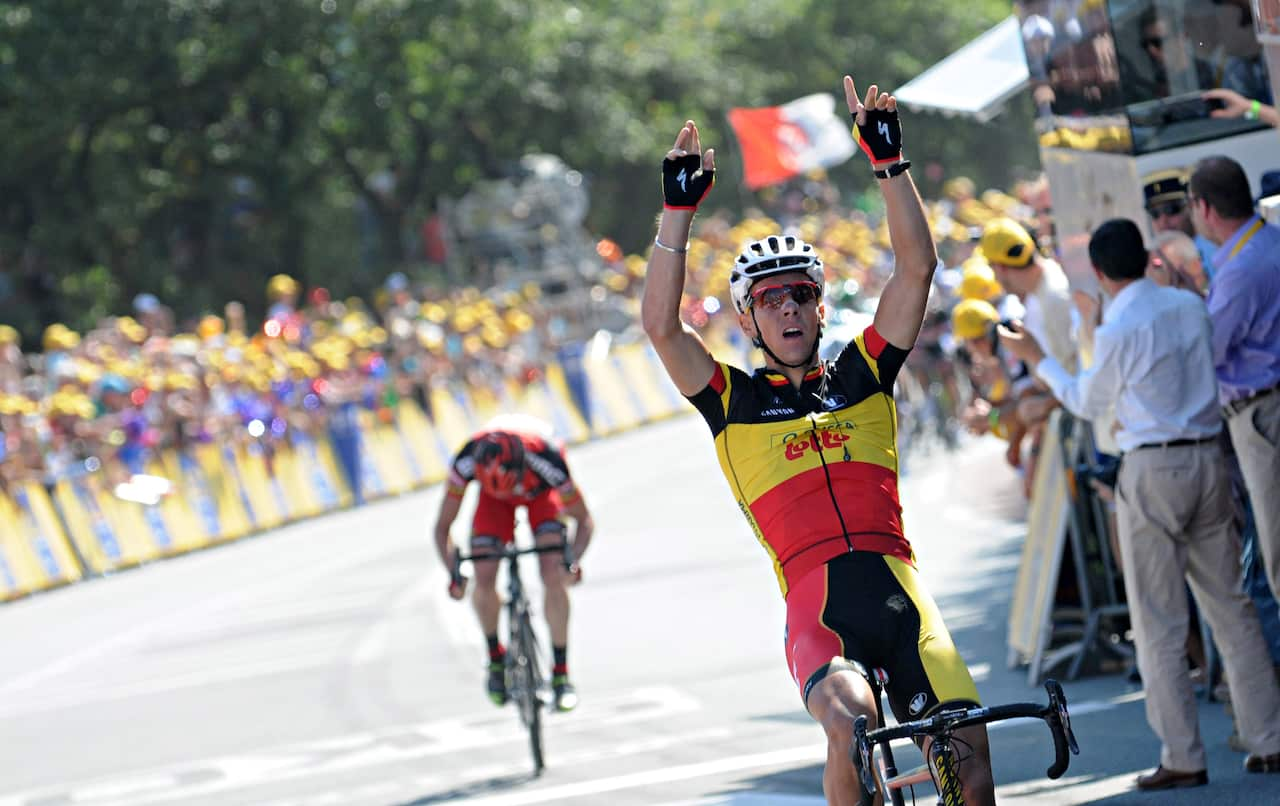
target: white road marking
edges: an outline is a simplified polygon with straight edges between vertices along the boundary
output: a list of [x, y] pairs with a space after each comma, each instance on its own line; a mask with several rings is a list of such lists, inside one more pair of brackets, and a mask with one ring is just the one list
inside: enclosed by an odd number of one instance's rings
[[268, 676], [287, 672], [326, 666], [334, 661], [333, 648], [329, 647], [321, 654], [296, 654], [238, 664], [220, 661], [215, 666], [201, 671], [122, 683], [118, 685], [64, 689], [41, 696], [13, 697], [9, 703], [0, 704], [0, 719], [22, 714], [39, 713], [93, 703], [109, 702], [190, 688], [198, 688], [222, 683]]
[[[105, 640], [90, 645], [10, 679], [0, 684], [0, 695], [29, 689], [43, 682], [95, 661], [123, 647], [139, 643], [164, 628], [189, 622], [194, 615], [213, 612], [249, 602], [265, 593], [278, 593], [283, 588], [295, 588], [315, 579], [350, 568], [351, 558], [342, 554], [329, 562], [301, 568], [297, 573], [287, 577], [276, 576], [201, 602], [189, 608], [179, 608], [153, 620], [138, 624]], [[135, 572], [142, 573], [159, 569], [153, 567]]]
[[160, 790], [168, 791], [177, 783], [172, 775], [156, 775], [154, 776], [139, 776], [114, 782], [88, 787], [77, 794], [75, 801], [83, 801], [103, 800], [123, 798], [127, 800], [144, 793]]
[[824, 806], [826, 802], [825, 798], [819, 796], [791, 795], [779, 793], [754, 793], [744, 792], [725, 795], [720, 795], [658, 804], [654, 806]]
[[812, 744], [764, 753], [744, 755], [580, 782], [531, 791], [476, 798], [468, 800], [468, 806], [525, 806], [547, 802], [562, 803], [568, 800], [655, 784], [662, 784], [736, 771], [782, 766], [798, 763], [815, 763], [826, 759], [826, 744]]
[[[503, 714], [492, 713], [410, 724], [270, 749], [263, 752], [204, 759], [68, 785], [46, 786], [0, 796], [0, 806], [23, 806], [33, 800], [59, 799], [102, 806], [138, 806], [177, 799], [186, 799], [357, 770], [508, 744], [524, 746], [528, 735], [510, 710]], [[592, 731], [603, 725], [666, 719], [701, 707], [691, 696], [669, 687], [654, 686], [613, 696], [588, 700], [570, 717], [548, 721], [550, 734]], [[729, 732], [722, 728], [699, 734], [685, 732], [637, 739], [613, 745], [595, 745], [580, 753], [584, 761], [650, 752], [709, 738], [723, 739]], [[184, 785], [184, 774], [199, 773], [198, 780]], [[560, 760], [568, 766], [572, 761], [571, 753]], [[526, 770], [527, 762], [507, 772]], [[524, 755], [507, 754], [523, 761]]]

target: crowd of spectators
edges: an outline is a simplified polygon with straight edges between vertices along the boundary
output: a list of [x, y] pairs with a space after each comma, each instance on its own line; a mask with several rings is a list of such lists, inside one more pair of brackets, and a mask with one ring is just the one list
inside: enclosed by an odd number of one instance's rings
[[[1226, 678], [1218, 693], [1231, 699], [1238, 726], [1230, 744], [1245, 753], [1248, 771], [1280, 771], [1280, 699], [1270, 667], [1280, 672], [1280, 515], [1276, 514], [1276, 483], [1280, 454], [1280, 230], [1262, 220], [1243, 168], [1228, 157], [1209, 157], [1183, 171], [1160, 171], [1143, 179], [1152, 238], [1145, 244], [1137, 221], [1111, 219], [1094, 232], [1088, 249], [1098, 288], [1073, 288], [1027, 227], [1006, 218], [985, 225], [978, 249], [998, 284], [973, 281], [952, 316], [953, 333], [970, 368], [975, 394], [964, 419], [974, 432], [993, 432], [1009, 440], [1008, 462], [1027, 468], [1027, 494], [1050, 413], [1059, 408], [1088, 423], [1096, 446], [1092, 486], [1111, 507], [1110, 536], [1117, 549], [1138, 658], [1133, 674], [1146, 688], [1148, 721], [1164, 745], [1158, 768], [1137, 780], [1140, 790], [1207, 784], [1204, 750], [1196, 724], [1191, 681], [1209, 679], [1198, 623], [1203, 616], [1223, 653]], [[1020, 318], [999, 312], [1006, 291], [1016, 295], [1025, 308]]]
[[[15, 329], [0, 325], [0, 487], [31, 479], [47, 484], [78, 474], [102, 472], [114, 484], [147, 470], [159, 450], [208, 443], [259, 446], [269, 459], [276, 446], [297, 439], [350, 440], [358, 410], [390, 422], [400, 400], [412, 400], [431, 416], [431, 390], [461, 385], [474, 394], [501, 396], [508, 388], [539, 381], [549, 361], [564, 360], [593, 335], [582, 328], [588, 306], [614, 310], [611, 339], [639, 339], [638, 308], [645, 259], [604, 238], [596, 244], [601, 269], [592, 283], [572, 294], [549, 297], [532, 280], [486, 289], [471, 287], [444, 289], [395, 272], [370, 299], [333, 299], [323, 287], [306, 288], [285, 274], [267, 280], [268, 309], [262, 322], [248, 322], [243, 304], [230, 301], [223, 311], [180, 322], [154, 294], [138, 294], [129, 313], [104, 319], [82, 334], [56, 322], [45, 329], [39, 345], [24, 345]], [[727, 297], [727, 275], [741, 243], [790, 226], [827, 255], [835, 311], [874, 299], [892, 267], [886, 223], [875, 214], [846, 210], [823, 175], [812, 175], [778, 193], [769, 212], [754, 209], [736, 221], [723, 212], [702, 219], [691, 243], [684, 318], [711, 337], [732, 341], [739, 336]], [[947, 271], [938, 306], [949, 308], [975, 228], [995, 216], [1013, 214], [1033, 219], [1044, 182], [1019, 185], [1019, 198], [992, 189], [978, 196], [970, 180], [949, 181], [943, 199], [928, 205], [943, 256], [958, 268]]]
[[351, 410], [363, 407], [385, 421], [392, 417], [397, 401], [408, 398], [429, 409], [427, 390], [438, 384], [465, 382], [479, 388], [531, 379], [537, 372], [552, 323], [535, 286], [490, 295], [471, 288], [448, 292], [414, 291], [404, 274], [390, 276], [371, 304], [357, 298], [334, 300], [323, 287], [301, 294], [299, 283], [284, 274], [270, 278], [267, 290], [271, 305], [262, 324], [249, 327], [242, 304], [230, 302], [221, 315], [208, 314], [180, 327], [167, 307], [149, 293], [136, 297], [133, 314], [107, 318], [83, 334], [57, 323], [45, 328], [39, 350], [24, 351], [14, 328], [0, 327], [0, 484], [36, 479], [49, 484], [78, 473], [104, 472], [113, 483], [146, 470], [158, 449], [204, 443], [241, 444], [256, 442], [269, 457], [275, 446], [292, 439], [342, 436], [352, 428]]

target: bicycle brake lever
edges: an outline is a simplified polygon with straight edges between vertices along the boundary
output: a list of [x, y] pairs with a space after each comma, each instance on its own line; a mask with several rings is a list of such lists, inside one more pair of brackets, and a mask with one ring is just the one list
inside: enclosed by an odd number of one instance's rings
[[466, 577], [462, 574], [461, 567], [461, 555], [459, 550], [455, 548], [452, 555], [452, 561], [449, 567], [450, 582], [452, 586], [463, 587], [466, 582]]
[[874, 774], [872, 770], [871, 748], [867, 739], [867, 725], [868, 721], [865, 715], [859, 715], [855, 721], [854, 730], [855, 741], [850, 753], [851, 759], [857, 768], [862, 785], [861, 806], [869, 806], [874, 800], [874, 794], [876, 790], [876, 783]]

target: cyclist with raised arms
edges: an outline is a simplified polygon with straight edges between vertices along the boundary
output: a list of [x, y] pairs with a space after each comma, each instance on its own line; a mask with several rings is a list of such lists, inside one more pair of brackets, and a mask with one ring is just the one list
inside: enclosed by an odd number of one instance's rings
[[[569, 556], [580, 560], [592, 537], [595, 523], [569, 471], [562, 444], [555, 439], [550, 425], [532, 417], [510, 416], [496, 419], [469, 439], [454, 456], [434, 531], [437, 550], [446, 567], [452, 567], [455, 552], [449, 529], [459, 513], [467, 484], [476, 481], [481, 487], [472, 525], [471, 553], [495, 550], [513, 541], [516, 510], [524, 506], [537, 546], [558, 546], [567, 538], [563, 514], [572, 517], [576, 523]], [[550, 552], [538, 554], [544, 590], [544, 609], [551, 636], [553, 654], [552, 683], [556, 710], [567, 711], [575, 707], [579, 698], [568, 676], [567, 646], [570, 605], [567, 587], [581, 580], [581, 569], [575, 564], [566, 572], [563, 553]], [[491, 699], [499, 706], [507, 701], [504, 667], [505, 649], [497, 635], [501, 602], [496, 587], [498, 559], [474, 561], [475, 585], [472, 600], [488, 646], [489, 660], [486, 688]], [[448, 593], [456, 600], [465, 595], [465, 578], [461, 585], [451, 581]]]
[[[786, 658], [809, 714], [824, 727], [829, 747], [822, 787], [830, 804], [858, 804], [861, 790], [850, 755], [855, 717], [865, 714], [874, 722], [877, 705], [865, 676], [875, 666], [889, 671], [889, 703], [900, 720], [923, 718], [944, 705], [978, 704], [977, 691], [933, 601], [917, 577], [913, 551], [904, 534], [898, 492], [894, 380], [920, 330], [937, 258], [924, 211], [901, 151], [901, 130], [894, 97], [871, 86], [860, 102], [852, 78], [844, 76], [844, 91], [861, 149], [869, 156], [883, 196], [896, 265], [871, 324], [831, 362], [817, 356], [825, 313], [823, 264], [811, 245], [781, 233], [746, 245], [730, 273], [730, 291], [743, 333], [765, 354], [765, 366], [751, 374], [716, 360], [678, 314], [685, 276], [685, 254], [693, 216], [714, 182], [714, 151], [703, 152], [696, 123], [687, 121], [663, 163], [664, 208], [648, 269], [642, 305], [643, 326], [677, 388], [694, 404], [711, 428], [722, 470], [752, 530], [769, 553], [786, 601]], [[969, 804], [995, 803], [986, 728], [974, 727], [957, 732], [961, 784]]]

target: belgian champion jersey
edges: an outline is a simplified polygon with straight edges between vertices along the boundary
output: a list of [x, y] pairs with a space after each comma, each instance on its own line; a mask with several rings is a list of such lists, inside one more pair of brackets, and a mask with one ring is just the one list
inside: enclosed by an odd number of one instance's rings
[[904, 534], [898, 492], [897, 422], [892, 386], [908, 352], [887, 343], [872, 325], [847, 346], [835, 361], [823, 362], [808, 372], [798, 390], [781, 374], [760, 368], [752, 375], [720, 362], [706, 388], [689, 398], [711, 427], [721, 468], [754, 533], [771, 556], [783, 595], [807, 572], [846, 552], [867, 551], [894, 556], [914, 565], [914, 555]]

